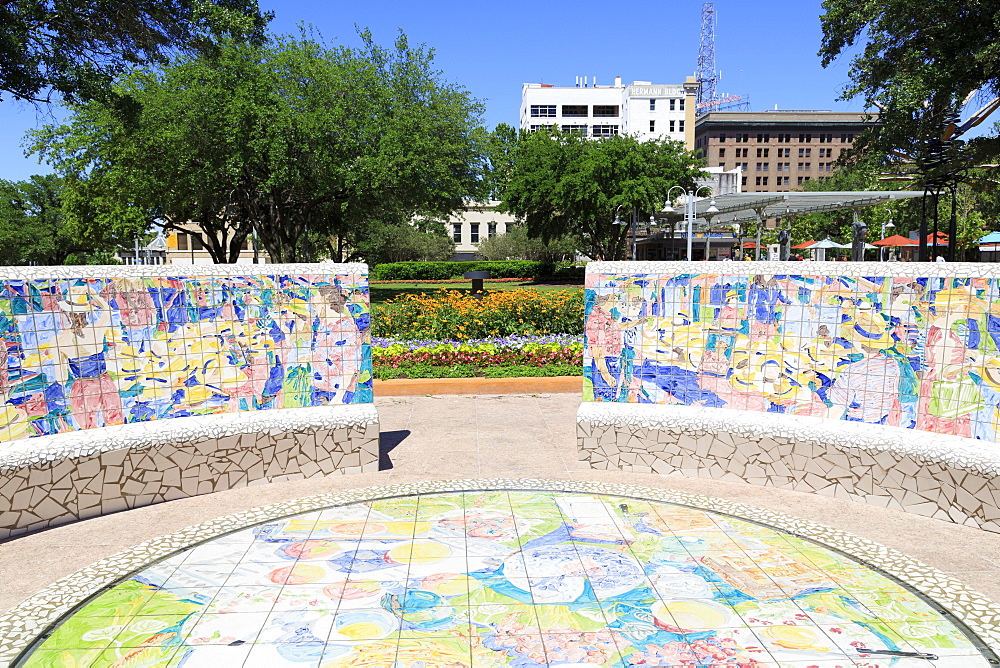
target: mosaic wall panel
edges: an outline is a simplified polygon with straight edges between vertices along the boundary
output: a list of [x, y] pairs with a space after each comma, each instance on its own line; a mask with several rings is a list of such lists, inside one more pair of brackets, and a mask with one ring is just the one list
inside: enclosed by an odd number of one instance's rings
[[995, 268], [966, 264], [857, 264], [848, 268], [836, 263], [674, 263], [590, 263], [586, 283], [586, 346], [584, 363], [585, 399], [598, 402], [678, 404], [830, 418], [845, 421], [901, 427], [996, 442], [1000, 421], [1000, 281]]
[[175, 267], [109, 267], [80, 276], [81, 268], [44, 268], [44, 275], [29, 268], [0, 271], [0, 441], [177, 417], [372, 401], [367, 268], [363, 265], [267, 265], [267, 275], [248, 274], [249, 266], [198, 267], [199, 275], [180, 275]]

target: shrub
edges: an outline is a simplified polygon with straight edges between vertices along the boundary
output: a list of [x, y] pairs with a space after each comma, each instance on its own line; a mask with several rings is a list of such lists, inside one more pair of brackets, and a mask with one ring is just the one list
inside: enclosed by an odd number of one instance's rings
[[579, 290], [561, 290], [542, 293], [527, 288], [503, 291], [488, 292], [480, 299], [468, 293], [451, 290], [438, 290], [430, 294], [406, 295], [379, 305], [373, 305], [372, 332], [373, 336], [401, 339], [451, 339], [459, 341], [490, 337], [517, 335], [583, 334], [583, 299]]
[[463, 273], [471, 271], [489, 271], [492, 278], [543, 278], [551, 276], [555, 270], [554, 265], [546, 262], [518, 261], [479, 261], [457, 262], [400, 262], [375, 265], [370, 271], [370, 280], [418, 280], [429, 281], [462, 278]]

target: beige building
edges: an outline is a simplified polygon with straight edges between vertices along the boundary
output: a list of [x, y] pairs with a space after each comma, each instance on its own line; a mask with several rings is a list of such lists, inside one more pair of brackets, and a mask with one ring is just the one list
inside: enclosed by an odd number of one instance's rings
[[823, 179], [832, 172], [842, 151], [849, 148], [859, 135], [877, 121], [877, 117], [864, 113], [821, 111], [774, 111], [759, 112], [710, 112], [698, 118], [695, 124], [695, 149], [699, 157], [705, 158], [709, 167], [720, 167], [725, 170], [742, 169], [742, 189], [746, 192], [777, 192], [794, 190], [813, 179]]
[[[188, 232], [171, 232], [166, 235], [166, 264], [191, 265], [207, 265], [214, 264], [211, 256], [205, 247], [200, 233], [196, 226], [190, 224]], [[238, 263], [255, 263], [254, 240], [253, 236], [248, 236], [243, 246]], [[261, 244], [256, 252], [257, 263], [264, 264], [269, 263], [269, 257]]]
[[463, 211], [452, 215], [448, 220], [449, 232], [456, 245], [454, 260], [472, 260], [477, 259], [476, 254], [480, 241], [506, 232], [509, 225], [513, 224], [516, 220], [513, 215], [497, 211], [500, 201], [489, 201], [487, 202], [469, 202]]

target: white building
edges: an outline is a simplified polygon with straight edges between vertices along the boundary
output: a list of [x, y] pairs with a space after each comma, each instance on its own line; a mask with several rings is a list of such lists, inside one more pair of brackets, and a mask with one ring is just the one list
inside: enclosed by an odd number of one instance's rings
[[699, 84], [694, 77], [688, 77], [682, 85], [655, 85], [650, 82], [638, 81], [623, 85], [620, 77], [616, 77], [613, 85], [600, 85], [589, 83], [587, 77], [578, 77], [576, 86], [564, 87], [538, 83], [526, 83], [522, 85], [522, 99], [520, 113], [520, 127], [525, 130], [533, 130], [556, 125], [563, 131], [577, 131], [587, 136], [596, 137], [630, 134], [641, 139], [666, 138], [683, 142], [688, 150], [694, 150], [695, 102]]
[[508, 226], [513, 224], [516, 220], [513, 215], [497, 211], [500, 202], [496, 201], [486, 202], [469, 202], [463, 210], [451, 216], [448, 221], [449, 231], [456, 245], [455, 254], [452, 258], [457, 261], [478, 259], [476, 255], [479, 243], [483, 240], [497, 235], [506, 233]]

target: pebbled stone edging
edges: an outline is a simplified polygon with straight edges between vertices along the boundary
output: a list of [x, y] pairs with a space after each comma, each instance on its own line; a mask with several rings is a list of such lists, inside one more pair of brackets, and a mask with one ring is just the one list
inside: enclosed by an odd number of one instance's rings
[[671, 473], [792, 489], [868, 503], [1000, 533], [1000, 450], [991, 442], [893, 427], [869, 425], [814, 417], [676, 405], [620, 404], [583, 402], [577, 414], [578, 456], [589, 468], [658, 473]]
[[91, 517], [166, 501], [256, 484], [335, 474], [378, 470], [379, 425], [377, 412], [373, 404], [356, 404], [209, 415], [139, 423], [26, 439], [6, 446], [0, 456], [0, 539]]

